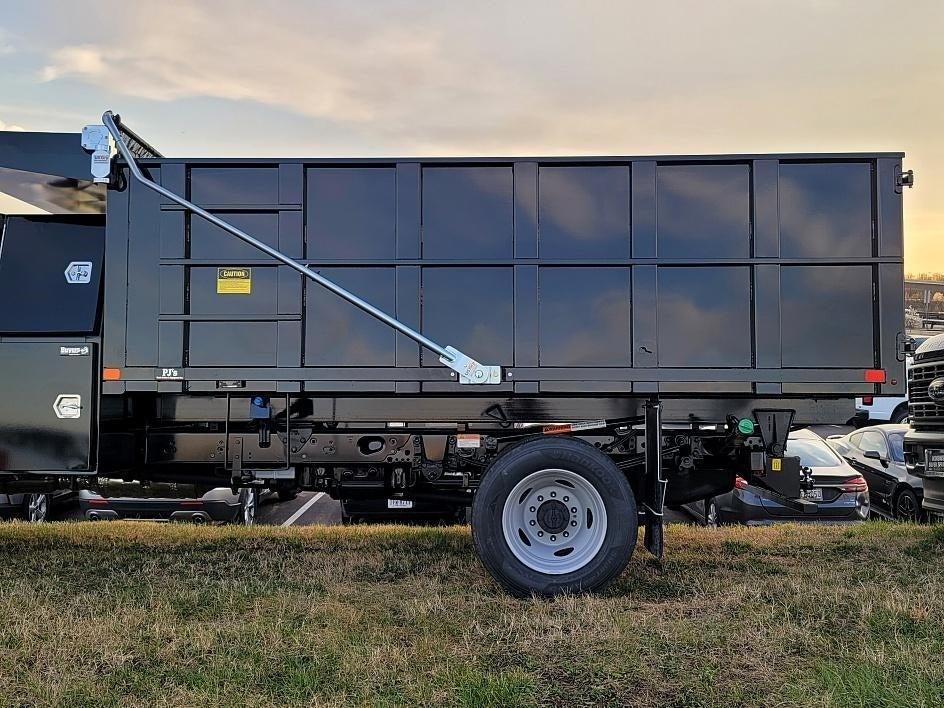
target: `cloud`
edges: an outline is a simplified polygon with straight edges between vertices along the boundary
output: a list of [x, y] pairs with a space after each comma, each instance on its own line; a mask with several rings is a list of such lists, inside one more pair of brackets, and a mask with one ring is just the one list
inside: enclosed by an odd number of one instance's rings
[[[68, 39], [48, 50], [40, 76], [45, 82], [77, 79], [128, 96], [162, 102], [207, 98], [256, 103], [334, 124], [349, 133], [359, 133], [366, 151], [480, 152], [587, 153], [736, 150], [753, 140], [758, 149], [791, 149], [784, 137], [817, 130], [823, 141], [842, 136], [832, 150], [854, 142], [849, 128], [884, 117], [899, 120], [897, 89], [909, 72], [895, 46], [891, 62], [883, 45], [869, 45], [868, 51], [842, 51], [842, 35], [863, 47], [847, 23], [921, 31], [907, 15], [877, 3], [865, 3], [852, 12], [831, 4], [812, 4], [802, 12], [787, 12], [749, 2], [736, 2], [710, 11], [606, 5], [588, 13], [580, 4], [494, 4], [485, 9], [401, 1], [381, 4], [285, 3], [278, 11], [254, 2], [168, 2], [160, 6], [138, 3], [119, 5], [98, 20], [101, 43], [69, 44]], [[938, 66], [943, 54], [929, 42], [913, 41], [906, 61], [910, 67]], [[756, 26], [777, 26], [781, 37], [803, 36], [802, 52], [793, 41], [778, 41], [756, 30]], [[868, 77], [868, 91], [849, 77]], [[823, 120], [826, 106], [836, 124]], [[131, 26], [147, 31], [121, 32]]]
[[353, 18], [332, 17], [311, 26], [302, 19], [298, 25], [274, 26], [269, 16], [254, 5], [243, 5], [239, 23], [221, 23], [213, 9], [183, 4], [172, 15], [173, 22], [148, 20], [148, 32], [135, 35], [132, 43], [110, 36], [108, 43], [72, 45], [53, 50], [39, 77], [45, 82], [71, 78], [108, 86], [127, 95], [161, 101], [200, 97], [256, 102], [285, 109], [310, 117], [363, 124], [384, 122], [386, 109], [404, 118], [405, 97], [415, 85], [434, 83], [445, 89], [448, 82], [441, 76], [448, 51], [436, 33], [419, 34], [399, 27], [372, 27], [360, 36]]
[[42, 69], [41, 76], [43, 81], [51, 81], [65, 77], [77, 77], [88, 80], [98, 80], [107, 76], [107, 63], [105, 59], [105, 50], [92, 45], [84, 45], [80, 46], [71, 46], [56, 50], [53, 54], [51, 63]]
[[0, 121], [0, 131], [7, 131], [22, 132], [26, 129], [16, 124], [9, 124], [1, 120]]

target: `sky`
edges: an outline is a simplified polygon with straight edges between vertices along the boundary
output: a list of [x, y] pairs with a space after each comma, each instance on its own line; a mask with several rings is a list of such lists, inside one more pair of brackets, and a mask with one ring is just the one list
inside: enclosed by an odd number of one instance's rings
[[623, 1], [420, 2], [409, 0], [326, 2], [173, 0], [76, 2], [3, 0], [0, 8], [0, 128], [75, 132], [110, 107], [167, 156], [617, 155], [845, 151], [905, 151], [905, 168], [916, 171], [916, 187], [905, 194], [906, 271], [944, 271], [944, 1], [810, 0]]

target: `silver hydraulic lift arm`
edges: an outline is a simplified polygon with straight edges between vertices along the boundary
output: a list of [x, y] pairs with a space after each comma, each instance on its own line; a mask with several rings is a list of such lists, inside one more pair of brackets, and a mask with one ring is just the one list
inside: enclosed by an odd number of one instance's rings
[[82, 147], [91, 152], [92, 175], [95, 182], [109, 183], [111, 171], [112, 143], [127, 164], [134, 178], [140, 183], [210, 222], [320, 285], [438, 355], [440, 362], [455, 372], [461, 384], [498, 384], [502, 381], [501, 366], [484, 365], [451, 346], [442, 346], [322, 275], [146, 177], [136, 162], [135, 156], [122, 135], [128, 134], [135, 151], [144, 154], [152, 150], [148, 144], [120, 124], [120, 117], [107, 110], [102, 117], [103, 125], [86, 126], [82, 134]]

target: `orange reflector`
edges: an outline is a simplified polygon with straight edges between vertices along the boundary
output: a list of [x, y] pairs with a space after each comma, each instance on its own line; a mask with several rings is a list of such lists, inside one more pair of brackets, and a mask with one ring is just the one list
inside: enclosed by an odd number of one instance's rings
[[121, 376], [121, 372], [120, 368], [104, 368], [102, 376], [104, 381], [115, 381], [120, 380]]
[[886, 374], [885, 370], [879, 369], [870, 369], [864, 371], [864, 381], [870, 383], [885, 383], [886, 379]]

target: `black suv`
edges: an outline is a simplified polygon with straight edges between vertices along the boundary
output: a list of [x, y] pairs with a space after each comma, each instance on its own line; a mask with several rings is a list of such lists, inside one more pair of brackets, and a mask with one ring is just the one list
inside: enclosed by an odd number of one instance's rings
[[908, 372], [908, 392], [911, 428], [906, 434], [904, 440], [905, 463], [909, 472], [924, 479], [923, 509], [932, 514], [944, 515], [944, 335], [937, 335], [927, 340], [916, 350], [913, 363]]

